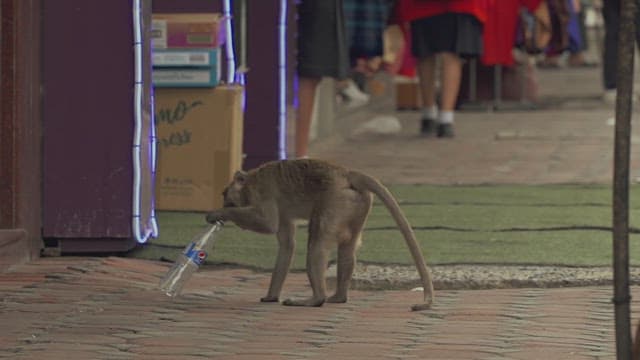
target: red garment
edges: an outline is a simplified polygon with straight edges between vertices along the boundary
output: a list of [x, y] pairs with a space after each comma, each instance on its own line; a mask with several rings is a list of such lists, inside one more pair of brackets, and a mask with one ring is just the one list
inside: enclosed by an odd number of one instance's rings
[[412, 78], [416, 77], [416, 59], [412, 56], [411, 49], [411, 32], [408, 23], [400, 24], [404, 36], [405, 42], [403, 47], [402, 60], [401, 65], [397, 73], [397, 74]]
[[406, 21], [410, 21], [427, 17], [434, 16], [449, 12], [470, 14], [476, 17], [479, 21], [484, 22], [487, 16], [487, 3], [495, 0], [449, 0], [445, 1], [441, 0], [399, 0], [396, 4], [396, 21], [402, 22]]
[[[483, 53], [481, 57], [481, 62], [486, 65], [499, 65], [510, 66], [514, 64], [514, 60], [512, 52], [515, 42], [518, 19], [518, 13], [521, 6], [525, 6], [531, 11], [535, 10], [543, 0], [431, 0], [397, 0], [389, 22], [401, 24], [412, 20], [448, 12], [458, 12], [471, 14], [483, 22]], [[406, 40], [410, 41], [409, 37], [405, 32]]]
[[483, 41], [484, 51], [480, 61], [485, 65], [501, 65], [510, 66], [514, 64], [514, 60], [512, 52], [515, 42], [519, 10], [521, 6], [525, 6], [531, 11], [535, 10], [539, 5], [542, 0], [500, 0], [489, 3], [487, 9], [487, 19], [484, 25], [483, 34]]

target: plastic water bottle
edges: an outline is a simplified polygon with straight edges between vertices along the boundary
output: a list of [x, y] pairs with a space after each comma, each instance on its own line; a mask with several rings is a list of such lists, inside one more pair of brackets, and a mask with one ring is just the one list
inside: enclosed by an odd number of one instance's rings
[[222, 228], [223, 223], [218, 221], [203, 232], [194, 237], [190, 243], [185, 247], [184, 251], [180, 254], [171, 268], [160, 282], [160, 289], [169, 296], [174, 297], [179, 296], [185, 284], [204, 262], [208, 255], [211, 251], [215, 238], [214, 234]]

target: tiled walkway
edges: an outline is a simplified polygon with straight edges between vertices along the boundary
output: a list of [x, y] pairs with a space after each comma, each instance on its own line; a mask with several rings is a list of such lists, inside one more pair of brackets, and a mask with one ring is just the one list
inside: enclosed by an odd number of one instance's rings
[[[167, 264], [132, 259], [63, 257], [41, 259], [0, 274], [0, 359], [223, 359], [290, 360], [323, 359], [341, 360], [356, 359], [473, 359], [598, 360], [615, 358], [612, 291], [610, 287], [452, 291], [437, 291], [434, 309], [416, 314], [409, 311], [410, 304], [420, 301], [421, 294], [407, 291], [353, 291], [349, 304], [328, 304], [320, 308], [293, 308], [257, 302], [266, 292], [270, 275], [237, 269], [199, 271], [189, 283], [184, 297], [172, 300], [155, 289], [160, 277], [169, 269]], [[386, 182], [454, 184], [463, 183], [609, 183], [611, 179], [613, 132], [612, 121], [613, 109], [598, 103], [599, 70], [541, 72], [540, 84], [543, 95], [579, 99], [559, 107], [533, 112], [461, 112], [456, 119], [457, 137], [451, 141], [417, 138], [418, 112], [398, 114], [405, 130], [392, 136], [341, 134], [345, 136], [314, 143], [310, 155], [336, 161], [368, 172]], [[306, 296], [309, 292], [305, 273], [290, 274], [285, 287], [284, 297]], [[632, 157], [632, 177], [639, 176], [640, 162], [637, 149], [638, 126], [634, 126]], [[635, 300], [631, 305], [635, 325], [640, 308]], [[635, 298], [640, 298], [640, 288], [632, 288]], [[360, 115], [365, 121], [374, 111]]]
[[[328, 304], [320, 308], [295, 308], [257, 302], [268, 286], [268, 275], [237, 269], [199, 271], [190, 281], [183, 297], [173, 300], [156, 290], [157, 281], [168, 269], [168, 264], [123, 258], [81, 258], [66, 257], [41, 259], [0, 275], [0, 358], [21, 359], [367, 359], [615, 359], [613, 315], [610, 287], [451, 291], [438, 291], [434, 308], [424, 312], [409, 312], [409, 306], [421, 298], [421, 293], [405, 291], [354, 291], [348, 304]], [[309, 292], [305, 274], [295, 273], [288, 278], [284, 293], [286, 297], [306, 296]], [[633, 288], [633, 293], [640, 297], [640, 288]], [[634, 302], [634, 315], [640, 309]]]
[[[455, 127], [456, 137], [452, 139], [427, 138], [419, 136], [420, 116], [418, 111], [394, 112], [393, 103], [382, 98], [373, 100], [370, 106], [344, 114], [338, 123], [338, 131], [311, 144], [310, 155], [364, 171], [389, 184], [489, 184], [612, 183], [615, 107], [601, 101], [600, 69], [565, 69], [554, 71], [539, 71], [541, 107], [534, 111], [460, 111], [456, 113]], [[377, 134], [371, 131], [359, 132], [359, 127], [380, 115], [395, 116], [401, 125], [401, 132], [392, 134]], [[632, 128], [631, 177], [635, 180], [640, 177], [640, 128], [637, 123], [640, 101], [635, 105], [634, 122]], [[640, 89], [640, 79], [635, 85]]]

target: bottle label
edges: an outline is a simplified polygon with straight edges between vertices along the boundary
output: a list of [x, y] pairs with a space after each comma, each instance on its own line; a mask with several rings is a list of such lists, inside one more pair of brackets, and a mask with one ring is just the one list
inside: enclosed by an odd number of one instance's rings
[[195, 243], [192, 242], [187, 248], [184, 252], [185, 256], [192, 260], [195, 264], [199, 266], [203, 264], [207, 257], [207, 252], [203, 250], [199, 249], [195, 249]]

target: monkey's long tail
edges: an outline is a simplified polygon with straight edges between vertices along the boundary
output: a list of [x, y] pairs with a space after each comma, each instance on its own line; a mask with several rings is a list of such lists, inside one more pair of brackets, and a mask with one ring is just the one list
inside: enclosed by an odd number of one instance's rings
[[350, 171], [347, 177], [354, 188], [361, 191], [365, 190], [374, 193], [384, 204], [389, 211], [396, 222], [408, 246], [420, 276], [423, 285], [425, 302], [422, 304], [417, 304], [412, 306], [413, 311], [429, 309], [433, 303], [434, 293], [431, 274], [427, 266], [412, 229], [394, 197], [385, 186], [373, 177], [357, 171]]

